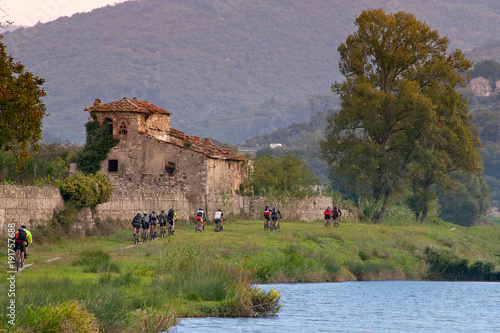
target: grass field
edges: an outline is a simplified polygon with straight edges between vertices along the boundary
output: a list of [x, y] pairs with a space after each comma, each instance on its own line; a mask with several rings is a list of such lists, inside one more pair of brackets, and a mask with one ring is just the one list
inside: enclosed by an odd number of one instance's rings
[[[253, 287], [252, 283], [409, 279], [417, 280], [440, 277], [430, 274], [429, 250], [442, 266], [460, 261], [461, 267], [484, 262], [490, 271], [497, 271], [500, 264], [500, 225], [496, 224], [468, 228], [437, 221], [426, 224], [380, 225], [350, 221], [341, 223], [339, 228], [325, 228], [322, 222], [282, 222], [280, 230], [273, 232], [263, 230], [263, 221], [233, 219], [225, 223], [223, 232], [213, 233], [213, 225], [206, 225], [204, 233], [195, 233], [193, 223], [179, 223], [173, 236], [133, 246], [132, 230], [119, 230], [105, 237], [93, 237], [32, 246], [27, 264], [34, 264], [24, 269], [16, 278], [17, 327], [35, 331], [49, 331], [49, 327], [70, 327], [63, 332], [74, 331], [86, 321], [88, 325], [80, 331], [133, 332], [157, 332], [174, 325], [176, 318], [190, 316], [253, 316], [259, 313], [273, 314], [278, 310], [279, 292], [264, 293]], [[7, 305], [9, 283], [3, 275], [0, 299]], [[3, 315], [0, 328], [14, 330], [8, 323], [9, 318]], [[7, 263], [6, 248], [2, 248], [2, 260]]]

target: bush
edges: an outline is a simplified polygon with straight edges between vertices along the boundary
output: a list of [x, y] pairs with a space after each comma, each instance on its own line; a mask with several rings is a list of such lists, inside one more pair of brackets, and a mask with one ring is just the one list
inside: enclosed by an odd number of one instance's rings
[[440, 250], [434, 247], [427, 246], [424, 251], [424, 259], [428, 266], [428, 278], [434, 280], [449, 280], [472, 281], [500, 281], [500, 271], [495, 272], [493, 271], [495, 267], [492, 263], [483, 263], [482, 261], [478, 261], [469, 266], [468, 260], [458, 257], [449, 249]]
[[65, 201], [68, 201], [75, 205], [76, 208], [80, 208], [87, 207], [94, 208], [99, 204], [109, 201], [112, 194], [112, 186], [105, 174], [99, 173], [95, 175], [78, 172], [72, 176], [58, 183], [58, 186]]
[[84, 272], [89, 273], [112, 272], [119, 273], [119, 268], [117, 264], [112, 262], [109, 254], [99, 250], [93, 250], [89, 251], [85, 251], [81, 252], [78, 259], [72, 263], [76, 266], [84, 266]]
[[40, 332], [99, 332], [99, 329], [96, 317], [82, 309], [80, 309], [79, 303], [75, 301], [69, 301], [56, 305], [48, 304], [42, 307], [30, 307], [27, 311], [26, 316], [21, 316], [18, 318], [22, 318], [22, 322], [18, 323], [18, 326], [29, 328], [27, 331]]

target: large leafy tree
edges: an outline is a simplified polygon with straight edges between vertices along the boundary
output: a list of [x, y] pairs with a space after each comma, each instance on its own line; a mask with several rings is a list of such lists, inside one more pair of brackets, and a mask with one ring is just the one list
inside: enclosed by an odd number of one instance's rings
[[242, 185], [244, 192], [260, 196], [266, 196], [271, 198], [296, 197], [304, 197], [312, 192], [311, 185], [317, 184], [317, 179], [314, 178], [312, 173], [301, 159], [299, 154], [289, 153], [274, 157], [270, 154], [257, 157], [252, 164], [252, 170], [249, 176]]
[[41, 137], [41, 129], [43, 117], [46, 115], [46, 109], [41, 100], [45, 93], [42, 87], [44, 80], [27, 71], [23, 65], [18, 62], [14, 62], [13, 58], [6, 53], [5, 46], [1, 41], [4, 36], [0, 35], [0, 149], [13, 151], [18, 158], [25, 159], [28, 157], [28, 149], [29, 145], [36, 146]]
[[449, 185], [449, 172], [454, 169], [475, 170], [479, 168], [479, 154], [475, 148], [479, 143], [470, 121], [467, 108], [467, 101], [455, 89], [457, 85], [464, 85], [463, 73], [471, 67], [471, 62], [467, 60], [460, 50], [447, 54], [448, 39], [440, 37], [438, 33], [412, 15], [402, 12], [387, 14], [381, 9], [364, 11], [356, 20], [357, 31], [348, 37], [339, 47], [340, 56], [339, 67], [346, 81], [334, 83], [331, 89], [340, 96], [341, 110], [330, 119], [326, 132], [326, 139], [322, 144], [322, 156], [334, 167], [338, 176], [344, 177], [347, 183], [360, 194], [367, 192], [382, 203], [380, 212], [376, 216], [376, 221], [381, 222], [390, 199], [404, 188], [412, 187], [415, 196], [419, 197], [416, 212], [425, 213], [423, 208], [434, 196], [430, 195], [431, 185], [436, 183]]

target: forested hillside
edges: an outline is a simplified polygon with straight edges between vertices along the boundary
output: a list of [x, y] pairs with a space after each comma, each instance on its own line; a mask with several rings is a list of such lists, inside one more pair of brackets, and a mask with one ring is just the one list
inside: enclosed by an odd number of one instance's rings
[[463, 0], [403, 0], [397, 1], [363, 0], [352, 2], [340, 0], [317, 0], [313, 2], [298, 0], [251, 1], [205, 0], [143, 0], [127, 2], [24, 29], [6, 33], [4, 39], [9, 53], [36, 75], [45, 79], [47, 95], [44, 100], [51, 115], [45, 121], [44, 130], [63, 139], [82, 143], [84, 139], [84, 124], [89, 116], [82, 110], [91, 105], [96, 97], [106, 103], [127, 96], [147, 100], [172, 112], [172, 126], [192, 134], [237, 143], [255, 135], [269, 133], [283, 126], [310, 119], [311, 111], [306, 102], [307, 95], [328, 93], [334, 80], [342, 80], [337, 71], [337, 47], [353, 29], [353, 20], [364, 9], [381, 7], [389, 11], [408, 11], [451, 39], [451, 48], [469, 49], [497, 36], [500, 26], [500, 3], [496, 0], [469, 1]]

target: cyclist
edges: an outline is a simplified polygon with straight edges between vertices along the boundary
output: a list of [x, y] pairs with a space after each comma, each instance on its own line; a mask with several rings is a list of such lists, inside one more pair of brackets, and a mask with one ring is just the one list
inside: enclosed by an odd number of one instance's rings
[[174, 235], [175, 222], [178, 219], [176, 214], [173, 208], [171, 208], [168, 213], [167, 218], [167, 220], [169, 224], [169, 233], [170, 235]]
[[21, 253], [21, 262], [20, 266], [23, 267], [24, 263], [25, 247], [25, 243], [29, 242], [28, 241], [27, 234], [25, 230], [19, 227], [18, 231], [13, 238], [12, 238], [15, 243], [14, 246], [14, 251], [17, 251], [17, 249], [20, 249]]
[[26, 242], [25, 243], [24, 259], [27, 259], [28, 257], [27, 253], [27, 249], [30, 243], [32, 243], [32, 235], [30, 231], [26, 229], [26, 225], [22, 225], [21, 228], [26, 232], [28, 241]]
[[279, 214], [279, 218], [282, 218], [282, 216], [277, 206], [278, 205], [275, 205], [272, 210], [271, 213], [271, 218], [273, 222], [274, 228], [277, 229], [279, 228], [278, 216]]
[[333, 213], [331, 209], [329, 208], [331, 207], [327, 207], [324, 213], [325, 219], [325, 225], [326, 227], [330, 226], [330, 223], [331, 217]]
[[206, 216], [202, 208], [199, 208], [199, 209], [196, 214], [197, 227], [197, 231], [202, 231], [204, 230], [204, 226], [203, 221], [206, 220]]
[[144, 234], [143, 240], [146, 240], [147, 242], [147, 236], [149, 232], [150, 225], [149, 218], [146, 212], [143, 214], [142, 223], [142, 227]]
[[338, 221], [340, 216], [342, 215], [341, 211], [338, 206], [336, 203], [333, 209], [333, 216], [334, 222], [337, 226], [338, 225]]
[[222, 209], [218, 209], [218, 210], [215, 214], [214, 218], [215, 226], [215, 231], [223, 231], [223, 227], [222, 224], [225, 219], [221, 210]]
[[142, 224], [142, 216], [140, 212], [138, 212], [136, 216], [133, 219], [132, 224], [134, 232], [134, 238], [136, 234], [140, 242], [140, 231]]
[[270, 224], [270, 215], [271, 213], [270, 208], [270, 204], [266, 205], [264, 212], [265, 223], [264, 228], [265, 226], [265, 229], [269, 228]]
[[157, 220], [158, 218], [154, 210], [153, 210], [149, 217], [150, 222], [152, 231], [153, 231], [153, 237], [156, 238], [156, 234], [157, 230], [156, 231], [157, 224]]
[[165, 227], [166, 229], [167, 219], [167, 215], [166, 215], [164, 210], [161, 210], [161, 212], [159, 216], [159, 222], [162, 234], [161, 236], [163, 237], [163, 231]]

